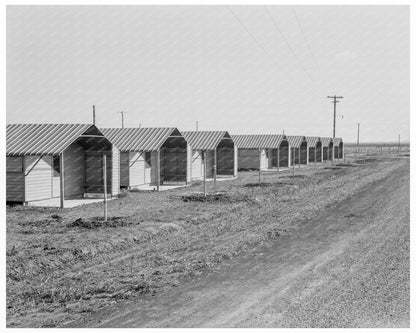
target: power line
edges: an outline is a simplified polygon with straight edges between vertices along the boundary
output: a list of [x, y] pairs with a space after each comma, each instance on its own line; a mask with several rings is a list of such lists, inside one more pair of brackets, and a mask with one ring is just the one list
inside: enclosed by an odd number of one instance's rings
[[316, 58], [313, 52], [309, 42], [305, 35], [304, 31], [296, 13], [295, 9], [292, 9], [294, 15], [297, 22], [298, 26], [300, 30], [306, 45], [313, 59], [314, 63], [316, 67], [320, 67], [317, 64]]
[[287, 46], [293, 55], [296, 59], [299, 64], [299, 65], [311, 81], [315, 81], [313, 79], [301, 63], [299, 58], [294, 50], [279, 27], [279, 26], [276, 21], [271, 14], [267, 8], [267, 6], [263, 6], [278, 33], [280, 34], [284, 41]]
[[257, 45], [257, 46], [261, 48], [266, 55], [266, 56], [270, 58], [270, 60], [274, 62], [277, 66], [278, 65], [274, 59], [275, 58], [272, 58], [264, 47], [257, 39], [248, 29], [244, 24], [239, 18], [233, 10], [228, 6], [226, 6], [227, 8], [233, 16], [240, 24], [247, 33], [254, 41]]

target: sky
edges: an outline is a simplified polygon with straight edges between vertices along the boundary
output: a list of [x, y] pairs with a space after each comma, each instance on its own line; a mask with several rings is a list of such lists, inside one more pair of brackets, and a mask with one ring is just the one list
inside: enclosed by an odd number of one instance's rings
[[333, 105], [327, 95], [344, 96], [337, 105], [336, 136], [347, 142], [355, 142], [360, 122], [360, 142], [395, 141], [400, 133], [402, 141], [409, 141], [410, 132], [410, 6], [321, 6], [85, 6], [9, 6], [7, 10], [6, 53], [6, 123], [92, 123], [92, 105], [96, 106], [96, 122], [99, 127], [120, 127], [123, 110], [125, 127], [148, 127], [171, 126], [184, 130], [195, 130], [197, 120], [199, 130], [228, 130], [231, 134], [258, 133], [316, 136], [332, 136], [333, 120]]

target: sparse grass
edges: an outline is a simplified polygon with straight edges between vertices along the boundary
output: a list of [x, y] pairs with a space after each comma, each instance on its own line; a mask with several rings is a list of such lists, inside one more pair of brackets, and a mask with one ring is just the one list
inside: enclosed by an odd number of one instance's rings
[[277, 173], [270, 173], [262, 179], [262, 186], [255, 185], [259, 175], [255, 172], [241, 172], [237, 180], [217, 182], [216, 189], [212, 182], [207, 183], [209, 196], [201, 200], [202, 183], [165, 192], [131, 192], [121, 199], [109, 201], [108, 206], [110, 218], [108, 222], [102, 222], [102, 204], [98, 203], [62, 210], [58, 208], [41, 208], [16, 206], [7, 208], [7, 250], [6, 254], [7, 304], [7, 326], [40, 326], [45, 327], [62, 326], [68, 321], [78, 318], [87, 312], [126, 298], [155, 293], [162, 289], [178, 285], [184, 277], [200, 274], [224, 260], [265, 242], [278, 240], [281, 235], [301, 221], [310, 219], [328, 206], [356, 193], [366, 186], [393, 171], [401, 163], [388, 161], [375, 163], [341, 170], [324, 170], [321, 165], [297, 169], [295, 177], [291, 177], [292, 170]]

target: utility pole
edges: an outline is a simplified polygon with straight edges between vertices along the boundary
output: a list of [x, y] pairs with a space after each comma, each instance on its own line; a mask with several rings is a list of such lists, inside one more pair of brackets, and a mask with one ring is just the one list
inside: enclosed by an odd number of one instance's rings
[[357, 146], [356, 153], [356, 157], [357, 159], [357, 155], [359, 147], [359, 141], [360, 127], [360, 123], [357, 123], [358, 127], [357, 136]]
[[400, 142], [400, 133], [398, 137], [399, 141], [398, 144], [399, 144], [398, 149], [398, 153], [400, 156], [400, 149], [401, 151]]
[[[335, 132], [336, 126], [336, 103], [338, 103], [340, 102], [336, 100], [339, 99], [343, 98], [343, 96], [339, 96], [333, 95], [335, 96], [327, 96], [327, 98], [333, 99], [332, 103], [334, 104], [334, 109], [333, 126], [333, 143], [335, 140], [335, 136], [336, 130]], [[335, 152], [335, 148], [333, 144], [332, 153], [332, 164], [334, 164]]]
[[94, 126], [96, 121], [95, 112], [95, 105], [93, 105], [93, 124]]
[[122, 111], [118, 113], [122, 114], [121, 115], [122, 119], [122, 128], [124, 128], [124, 114], [128, 112]]

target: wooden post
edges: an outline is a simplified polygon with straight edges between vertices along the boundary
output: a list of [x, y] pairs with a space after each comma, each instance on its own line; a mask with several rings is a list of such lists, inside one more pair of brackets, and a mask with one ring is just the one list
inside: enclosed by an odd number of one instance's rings
[[103, 154], [103, 184], [104, 202], [104, 222], [107, 222], [107, 169], [106, 156], [107, 155]]
[[204, 169], [203, 181], [204, 187], [204, 196], [205, 198], [207, 194], [206, 187], [206, 181], [207, 171], [206, 173], [207, 167], [207, 151], [205, 151], [207, 150], [203, 151], [203, 155]]
[[214, 164], [213, 168], [214, 174], [214, 190], [216, 190], [217, 174], [217, 149], [214, 149]]
[[277, 150], [277, 170], [280, 171], [280, 155], [279, 157], [280, 153], [279, 155], [280, 151], [280, 147], [278, 147]]
[[301, 163], [301, 146], [299, 146], [299, 150], [298, 157], [299, 157], [298, 166], [300, 169]]
[[157, 150], [156, 162], [157, 166], [157, 191], [160, 191], [160, 150]]
[[261, 184], [261, 157], [262, 159], [261, 149], [259, 149], [259, 184]]
[[64, 153], [63, 151], [60, 155], [60, 207], [63, 208], [64, 208], [65, 193], [64, 186], [65, 188], [64, 171]]
[[[293, 177], [295, 174], [295, 160], [291, 161], [292, 163]], [[295, 148], [292, 148], [293, 154], [295, 157]]]

